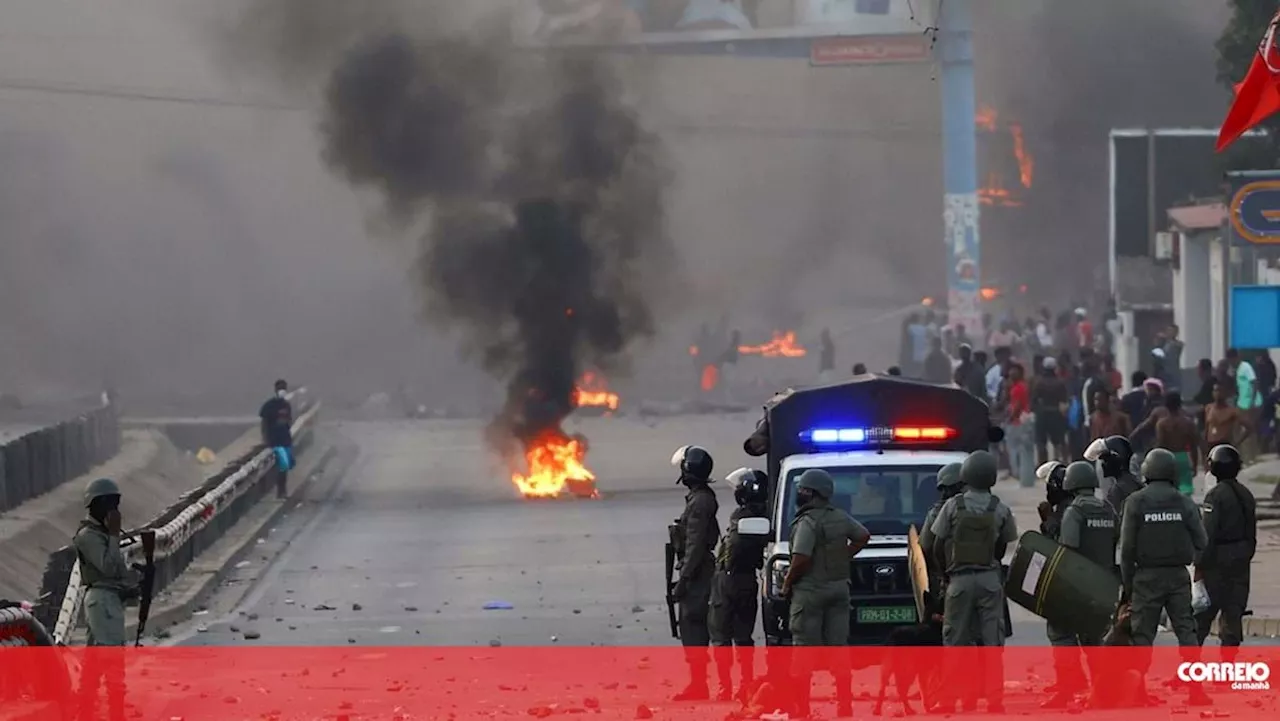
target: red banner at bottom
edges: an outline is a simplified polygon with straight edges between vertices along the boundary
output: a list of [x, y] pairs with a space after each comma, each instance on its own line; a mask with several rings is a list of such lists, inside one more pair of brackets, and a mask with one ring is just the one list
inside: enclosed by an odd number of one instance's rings
[[[852, 710], [852, 717], [974, 710], [986, 714], [1013, 716], [1085, 713], [1092, 718], [1169, 719], [1171, 713], [1193, 718], [1277, 719], [1276, 694], [1271, 691], [1270, 671], [1280, 665], [1280, 648], [1246, 647], [1227, 663], [1215, 649], [1154, 648], [939, 648], [699, 649], [690, 653], [681, 648], [307, 648], [202, 648], [126, 649], [43, 648], [0, 649], [0, 720], [9, 721], [70, 718], [143, 719], [149, 721], [335, 719], [398, 719], [544, 718], [577, 715], [616, 719], [713, 719], [840, 717]], [[676, 699], [703, 667], [709, 698]], [[721, 669], [728, 669], [733, 700], [715, 700], [722, 687]], [[1060, 689], [1070, 705], [1050, 711], [1041, 709]], [[810, 692], [803, 692], [805, 672], [811, 672]]]

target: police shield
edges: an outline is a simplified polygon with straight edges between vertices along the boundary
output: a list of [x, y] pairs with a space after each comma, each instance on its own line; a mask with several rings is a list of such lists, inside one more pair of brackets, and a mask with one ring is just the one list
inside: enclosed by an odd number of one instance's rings
[[1101, 638], [1110, 625], [1120, 588], [1120, 582], [1113, 569], [1103, 568], [1081, 555], [1036, 532], [1030, 531], [1023, 534], [1014, 553], [1006, 579], [1005, 589], [1007, 598], [1062, 629], [1083, 636]]
[[917, 613], [918, 622], [924, 623], [929, 617], [930, 613], [926, 607], [925, 596], [929, 589], [929, 580], [927, 566], [916, 528], [913, 524], [909, 529], [908, 536], [908, 566]]

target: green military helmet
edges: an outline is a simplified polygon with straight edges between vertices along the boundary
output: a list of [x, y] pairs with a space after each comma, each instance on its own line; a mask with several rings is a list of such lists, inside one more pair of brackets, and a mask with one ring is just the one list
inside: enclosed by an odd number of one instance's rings
[[948, 464], [944, 466], [938, 471], [937, 478], [937, 489], [941, 491], [945, 488], [957, 486], [962, 484], [961, 477], [962, 464], [957, 462]]
[[834, 481], [828, 472], [821, 469], [812, 468], [803, 472], [798, 480], [797, 489], [810, 489], [816, 494], [828, 500], [834, 495]]
[[120, 489], [116, 482], [108, 478], [98, 478], [89, 483], [84, 493], [84, 504], [86, 508], [90, 506], [95, 499], [104, 497], [121, 495]]
[[1092, 464], [1082, 461], [1072, 462], [1067, 468], [1063, 483], [1064, 490], [1074, 493], [1081, 490], [1096, 489], [1100, 485], [1096, 470]]
[[982, 490], [989, 490], [995, 485], [998, 475], [998, 464], [994, 455], [984, 449], [971, 453], [963, 462], [960, 474], [961, 482], [971, 488]]
[[1161, 448], [1157, 448], [1148, 452], [1141, 466], [1141, 474], [1146, 482], [1157, 481], [1176, 482], [1178, 473], [1176, 459], [1172, 452]]

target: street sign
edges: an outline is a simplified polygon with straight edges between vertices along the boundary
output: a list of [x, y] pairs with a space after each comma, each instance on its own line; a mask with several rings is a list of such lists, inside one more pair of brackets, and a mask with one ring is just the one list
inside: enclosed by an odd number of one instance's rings
[[1238, 286], [1231, 289], [1230, 307], [1230, 345], [1235, 348], [1254, 349], [1280, 348], [1280, 286]]
[[[796, 0], [790, 3], [768, 3], [757, 0], [531, 0], [521, 0], [513, 25], [514, 38], [519, 44], [547, 46], [623, 46], [660, 47], [670, 52], [700, 54], [699, 45], [723, 45], [743, 42], [777, 44], [781, 41], [799, 41], [808, 46], [810, 38], [880, 38], [879, 43], [859, 44], [853, 53], [857, 58], [892, 56], [916, 57], [919, 53], [914, 44], [901, 45], [883, 39], [912, 35], [921, 36], [935, 24], [937, 0]], [[824, 57], [833, 52], [828, 45]]]
[[1234, 231], [1233, 235], [1237, 244], [1266, 245], [1280, 245], [1280, 173], [1273, 179], [1258, 179], [1242, 182], [1233, 178], [1233, 192], [1229, 212], [1229, 218]]

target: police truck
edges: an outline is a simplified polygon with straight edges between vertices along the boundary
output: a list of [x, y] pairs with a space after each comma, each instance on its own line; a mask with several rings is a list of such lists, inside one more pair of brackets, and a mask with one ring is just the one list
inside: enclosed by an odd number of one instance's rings
[[938, 498], [935, 479], [940, 468], [1003, 439], [1002, 430], [991, 425], [988, 404], [956, 387], [931, 384], [890, 376], [865, 375], [837, 384], [789, 390], [774, 396], [765, 406], [765, 414], [755, 434], [743, 445], [750, 455], [766, 455], [770, 482], [770, 536], [761, 586], [763, 629], [767, 645], [790, 645], [789, 602], [780, 593], [789, 565], [789, 534], [797, 511], [796, 485], [802, 472], [815, 467], [827, 471], [836, 482], [832, 504], [846, 511], [868, 528], [873, 538], [851, 561], [850, 645], [885, 645], [893, 628], [919, 623], [908, 555], [909, 529], [913, 526], [920, 532], [925, 515]]

